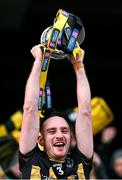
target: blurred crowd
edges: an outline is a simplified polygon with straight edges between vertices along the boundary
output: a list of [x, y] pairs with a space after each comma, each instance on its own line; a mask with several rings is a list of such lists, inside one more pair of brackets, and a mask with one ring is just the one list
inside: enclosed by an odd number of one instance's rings
[[9, 120], [5, 120], [5, 122], [0, 124], [0, 160], [0, 179], [20, 179], [21, 175], [20, 171], [19, 170], [18, 156], [19, 142], [20, 133], [21, 129], [22, 117], [22, 111], [20, 110], [18, 110], [7, 119]]
[[[117, 128], [110, 123], [107, 125], [103, 126], [103, 127], [97, 134], [94, 134], [94, 149], [93, 162], [93, 166], [91, 174], [91, 179], [122, 179], [122, 150], [121, 143], [119, 148], [115, 147], [114, 148], [114, 144], [117, 139]], [[0, 126], [0, 179], [19, 179], [21, 178], [21, 174], [19, 170], [18, 157], [18, 149], [19, 143], [18, 145], [20, 135], [22, 118], [22, 112], [23, 111], [19, 110], [12, 114], [11, 116], [5, 123], [1, 123]], [[70, 114], [69, 119], [75, 118], [75, 115], [71, 114], [71, 110], [67, 110], [63, 113], [68, 113]], [[74, 134], [74, 127], [75, 121], [72, 121], [73, 126], [72, 131]], [[99, 140], [96, 140], [96, 138], [99, 134]], [[74, 112], [73, 110], [72, 113], [76, 113], [76, 107]], [[74, 146], [75, 144], [75, 136], [74, 138]], [[99, 122], [99, 117], [98, 120]]]
[[113, 148], [114, 140], [115, 142], [117, 134], [117, 130], [116, 128], [112, 126], [108, 126], [102, 130], [100, 140], [96, 147], [95, 145], [95, 150], [93, 158], [93, 168], [91, 174], [91, 179], [122, 179], [122, 148]]

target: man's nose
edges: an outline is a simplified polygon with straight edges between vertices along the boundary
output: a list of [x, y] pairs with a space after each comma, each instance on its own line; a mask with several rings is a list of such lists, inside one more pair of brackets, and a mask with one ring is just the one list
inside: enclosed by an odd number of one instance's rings
[[63, 138], [63, 135], [61, 131], [57, 131], [56, 136], [56, 138]]

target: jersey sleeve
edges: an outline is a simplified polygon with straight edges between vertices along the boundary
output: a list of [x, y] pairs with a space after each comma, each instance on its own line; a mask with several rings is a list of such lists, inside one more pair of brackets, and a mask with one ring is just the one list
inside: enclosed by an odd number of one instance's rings
[[92, 158], [90, 158], [86, 157], [83, 153], [80, 152], [76, 146], [76, 151], [80, 158], [81, 160], [82, 158], [83, 163], [87, 165], [91, 165], [93, 160], [93, 155]]
[[75, 148], [73, 148], [74, 159], [76, 159], [76, 161], [78, 164], [82, 163], [84, 171], [84, 172], [86, 179], [89, 179], [89, 175], [91, 171], [92, 167], [92, 165], [93, 155], [91, 159], [90, 157], [90, 159], [80, 152], [76, 146]]
[[19, 150], [19, 168], [21, 172], [22, 170], [26, 165], [34, 156], [35, 152], [38, 150], [38, 146], [36, 146], [33, 150], [26, 154], [22, 154]]

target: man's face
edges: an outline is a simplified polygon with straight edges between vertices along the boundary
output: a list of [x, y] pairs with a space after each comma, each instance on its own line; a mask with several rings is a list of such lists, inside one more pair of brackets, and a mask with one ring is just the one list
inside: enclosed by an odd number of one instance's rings
[[54, 116], [47, 119], [44, 124], [43, 132], [44, 146], [45, 150], [49, 157], [55, 160], [64, 160], [68, 152], [70, 145], [71, 141], [71, 137], [70, 128], [68, 124], [64, 118], [58, 116]]
[[114, 162], [114, 170], [118, 176], [122, 177], [122, 157], [117, 158]]

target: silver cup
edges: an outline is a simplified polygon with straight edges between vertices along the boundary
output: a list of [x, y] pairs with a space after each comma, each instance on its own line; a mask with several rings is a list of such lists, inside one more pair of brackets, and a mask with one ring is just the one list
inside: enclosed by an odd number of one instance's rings
[[[46, 45], [48, 42], [49, 37], [50, 39], [50, 35], [52, 30], [52, 26], [48, 27], [42, 32], [40, 39], [41, 44]], [[58, 60], [60, 60], [68, 57], [68, 54], [64, 53], [63, 51], [56, 48], [54, 52], [51, 54], [51, 58]]]

